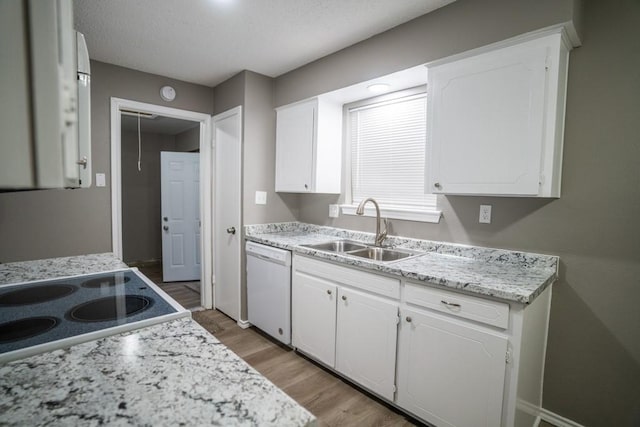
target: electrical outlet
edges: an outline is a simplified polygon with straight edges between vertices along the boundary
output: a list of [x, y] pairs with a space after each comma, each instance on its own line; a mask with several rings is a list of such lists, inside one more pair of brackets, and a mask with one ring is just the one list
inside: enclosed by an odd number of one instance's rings
[[334, 218], [338, 218], [339, 216], [339, 205], [335, 204], [330, 204], [329, 207], [329, 217]]
[[267, 192], [263, 191], [256, 191], [255, 194], [255, 204], [260, 205], [266, 205], [267, 199]]
[[491, 212], [492, 206], [490, 205], [480, 205], [479, 219], [479, 223], [483, 223], [490, 224], [491, 222]]

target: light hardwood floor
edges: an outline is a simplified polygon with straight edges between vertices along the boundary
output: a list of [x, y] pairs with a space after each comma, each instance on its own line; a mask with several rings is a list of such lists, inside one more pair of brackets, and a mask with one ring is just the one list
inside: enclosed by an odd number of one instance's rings
[[222, 313], [214, 310], [207, 310], [193, 313], [194, 319], [202, 325], [234, 352], [317, 417], [321, 426], [410, 426], [423, 425], [367, 394], [335, 375], [253, 328], [242, 329], [231, 319]]
[[[193, 311], [193, 318], [239, 356], [318, 418], [319, 425], [324, 427], [341, 426], [424, 426], [422, 423], [404, 414], [294, 351], [254, 328], [244, 329], [240, 328], [233, 319], [216, 310]], [[542, 421], [540, 427], [554, 427]]]

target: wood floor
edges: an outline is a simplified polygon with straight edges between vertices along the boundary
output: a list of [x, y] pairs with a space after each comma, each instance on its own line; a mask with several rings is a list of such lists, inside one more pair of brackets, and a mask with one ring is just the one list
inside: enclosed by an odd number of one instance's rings
[[[193, 311], [193, 318], [239, 356], [272, 382], [318, 418], [319, 425], [324, 427], [343, 426], [425, 426], [421, 423], [367, 393], [252, 327], [248, 329], [241, 329], [233, 319], [216, 310]], [[542, 420], [540, 427], [554, 427]]]
[[193, 312], [193, 318], [202, 325], [234, 352], [317, 417], [321, 426], [411, 426], [422, 425], [417, 421], [389, 407], [285, 346], [281, 345], [253, 328], [242, 329], [231, 319], [222, 313], [214, 310]]
[[152, 264], [150, 265], [142, 265], [138, 266], [138, 269], [153, 282], [159, 286], [164, 291], [175, 300], [184, 307], [188, 309], [193, 309], [201, 306], [200, 287], [200, 281], [186, 282], [162, 282], [162, 264]]

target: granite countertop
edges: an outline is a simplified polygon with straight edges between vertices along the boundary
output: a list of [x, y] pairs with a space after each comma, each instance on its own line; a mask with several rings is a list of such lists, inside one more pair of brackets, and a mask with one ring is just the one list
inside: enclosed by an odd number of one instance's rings
[[81, 344], [65, 349], [42, 354], [0, 365], [0, 401], [1, 425], [15, 426], [32, 425], [133, 425], [139, 426], [186, 425], [283, 426], [316, 425], [314, 416], [243, 361], [198, 324], [187, 317], [154, 326]]
[[349, 239], [373, 244], [374, 234], [294, 222], [284, 223], [249, 225], [245, 227], [245, 239], [252, 241], [290, 250], [296, 253], [312, 256], [365, 269], [378, 271], [428, 283], [433, 285], [525, 304], [529, 304], [557, 279], [558, 257], [554, 256], [446, 243], [392, 236], [385, 241], [385, 245], [417, 251], [418, 255], [413, 257], [391, 262], [379, 262], [348, 255], [311, 249], [301, 245], [325, 242], [338, 239]]
[[72, 276], [128, 268], [126, 264], [117, 258], [111, 253], [96, 254], [77, 256], [54, 258], [39, 260], [0, 264], [0, 285], [30, 281], [51, 279], [68, 276]]
[[[160, 324], [0, 364], [0, 425], [14, 426], [31, 425], [167, 425], [312, 426], [316, 424], [315, 417], [247, 364], [191, 318], [182, 318]], [[48, 279], [128, 268], [111, 253], [0, 264], [0, 284], [7, 284]]]

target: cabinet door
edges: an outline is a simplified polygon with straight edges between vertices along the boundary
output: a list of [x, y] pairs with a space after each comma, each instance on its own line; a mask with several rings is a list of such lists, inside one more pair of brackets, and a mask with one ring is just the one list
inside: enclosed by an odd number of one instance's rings
[[317, 102], [314, 100], [277, 110], [276, 139], [276, 179], [275, 190], [282, 192], [307, 192], [315, 190], [313, 179], [314, 173], [314, 149], [317, 107]]
[[298, 349], [331, 367], [335, 366], [336, 301], [337, 287], [334, 283], [303, 273], [295, 271], [293, 275], [292, 292], [292, 345]]
[[429, 190], [436, 193], [454, 194], [515, 195], [534, 196], [539, 194], [542, 150], [544, 135], [544, 122], [547, 45], [539, 40], [497, 50], [434, 67], [429, 69], [428, 139], [430, 148]]
[[392, 401], [394, 397], [395, 387], [395, 374], [398, 304], [393, 302], [348, 289], [340, 288], [338, 303], [338, 323], [336, 337], [336, 369], [346, 376], [381, 396]]
[[399, 345], [398, 382], [397, 403], [402, 407], [429, 422], [439, 426], [474, 427], [493, 427], [501, 425], [501, 420], [507, 344], [506, 337], [456, 319], [452, 319], [423, 311], [402, 309]]

